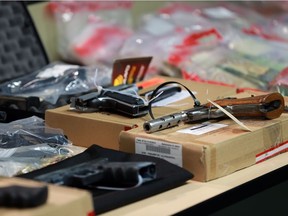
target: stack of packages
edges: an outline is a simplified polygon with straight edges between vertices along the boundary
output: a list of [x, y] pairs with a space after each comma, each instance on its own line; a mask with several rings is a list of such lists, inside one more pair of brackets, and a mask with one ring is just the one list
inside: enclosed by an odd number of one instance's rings
[[[166, 4], [155, 12], [143, 15], [137, 23], [133, 23], [131, 11], [133, 7], [133, 2], [86, 3], [80, 4], [73, 2], [51, 2], [48, 8], [55, 18], [57, 26], [58, 51], [61, 57], [65, 61], [87, 66], [104, 65], [111, 68], [115, 59], [122, 58], [145, 56], [152, 56], [153, 58], [146, 78], [159, 74], [204, 82], [233, 86], [237, 88], [250, 88], [264, 90], [278, 90], [282, 92], [286, 92], [287, 81], [285, 81], [286, 55], [288, 37], [286, 32], [287, 24], [287, 17], [284, 13], [274, 13], [268, 17], [248, 7], [244, 4], [236, 3], [205, 3], [201, 4], [175, 3]], [[107, 74], [108, 78], [112, 75], [101, 68], [96, 75]], [[282, 11], [285, 11], [285, 4], [277, 3], [272, 3], [273, 6], [282, 6]], [[106, 79], [105, 85], [111, 84]]]

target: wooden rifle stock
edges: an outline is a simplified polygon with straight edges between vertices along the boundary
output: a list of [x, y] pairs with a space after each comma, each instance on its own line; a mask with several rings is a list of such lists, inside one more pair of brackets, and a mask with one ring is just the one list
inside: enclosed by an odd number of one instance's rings
[[[264, 95], [253, 96], [244, 98], [227, 98], [214, 101], [216, 103], [222, 107], [226, 107], [229, 106], [234, 107], [241, 106], [241, 111], [239, 108], [237, 111], [232, 113], [237, 117], [246, 117], [244, 116], [251, 117], [264, 117], [268, 119], [272, 119], [277, 118], [284, 112], [284, 109], [285, 105], [283, 96], [279, 93], [275, 92]], [[249, 105], [257, 105], [262, 106], [258, 109], [249, 109], [248, 111]], [[213, 107], [213, 106], [210, 102], [206, 104], [203, 106], [209, 107]], [[247, 109], [244, 109], [246, 105]]]
[[[220, 99], [213, 102], [219, 105], [224, 109], [229, 112], [236, 117], [263, 117], [267, 119], [271, 119], [278, 118], [284, 111], [285, 105], [283, 96], [279, 93], [275, 92], [276, 93], [270, 93], [265, 95], [253, 96], [245, 98], [230, 98]], [[182, 111], [178, 113], [171, 114], [147, 121], [143, 125], [144, 130], [148, 133], [150, 133], [176, 126], [182, 122], [186, 123], [190, 123], [195, 122], [200, 120], [220, 118], [226, 115], [219, 109], [209, 102], [201, 106], [196, 107], [191, 109]]]

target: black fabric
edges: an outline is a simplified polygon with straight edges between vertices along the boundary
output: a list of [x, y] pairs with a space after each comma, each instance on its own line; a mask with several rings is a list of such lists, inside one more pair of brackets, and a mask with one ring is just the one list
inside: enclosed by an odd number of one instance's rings
[[162, 159], [143, 155], [126, 153], [101, 147], [97, 145], [93, 145], [86, 150], [84, 152], [60, 162], [38, 170], [19, 176], [24, 178], [33, 179], [40, 175], [46, 174], [55, 170], [66, 168], [83, 162], [88, 162], [97, 158], [108, 158], [109, 161], [117, 162], [126, 161], [148, 161], [156, 163], [156, 168], [157, 176], [156, 180], [146, 183], [139, 187], [130, 189], [123, 191], [111, 191], [96, 189], [90, 190], [93, 196], [94, 206], [96, 214], [99, 214], [128, 204], [168, 190], [179, 186], [185, 184], [186, 181], [193, 178], [193, 174], [184, 169], [170, 163]]

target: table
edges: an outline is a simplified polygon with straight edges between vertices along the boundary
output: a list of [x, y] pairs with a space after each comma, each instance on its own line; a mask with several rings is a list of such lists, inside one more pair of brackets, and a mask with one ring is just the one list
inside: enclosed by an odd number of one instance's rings
[[155, 215], [159, 216], [164, 215], [170, 215], [179, 213], [189, 215], [196, 212], [202, 211], [202, 213], [206, 212], [207, 214], [234, 202], [244, 199], [253, 194], [284, 181], [288, 181], [288, 151], [263, 162], [238, 171], [227, 176], [207, 182], [199, 182], [191, 180], [184, 185], [179, 187], [146, 199], [122, 207], [108, 212], [102, 215], [109, 216], [115, 215], [140, 216]]

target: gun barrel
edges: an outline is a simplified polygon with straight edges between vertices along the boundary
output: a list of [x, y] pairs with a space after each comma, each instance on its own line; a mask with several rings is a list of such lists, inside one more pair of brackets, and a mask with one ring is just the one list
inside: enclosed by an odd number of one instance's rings
[[[275, 92], [275, 93], [266, 94], [266, 95], [253, 96], [246, 98], [229, 98], [217, 100], [214, 102], [232, 114], [237, 117], [264, 117], [267, 119], [271, 119], [278, 118], [284, 111], [284, 107], [285, 105], [283, 96], [279, 93]], [[201, 120], [208, 119], [214, 119], [226, 116], [222, 111], [209, 102], [207, 104], [193, 108], [192, 109], [173, 114], [172, 114], [148, 121], [143, 124], [143, 128], [147, 133], [151, 133], [179, 125], [180, 122], [189, 123]]]
[[165, 116], [145, 122], [143, 125], [144, 130], [148, 133], [152, 133], [156, 131], [162, 130], [168, 128], [179, 125], [181, 121], [182, 122], [188, 120], [188, 118], [187, 113], [183, 111], [183, 112], [176, 113]]

